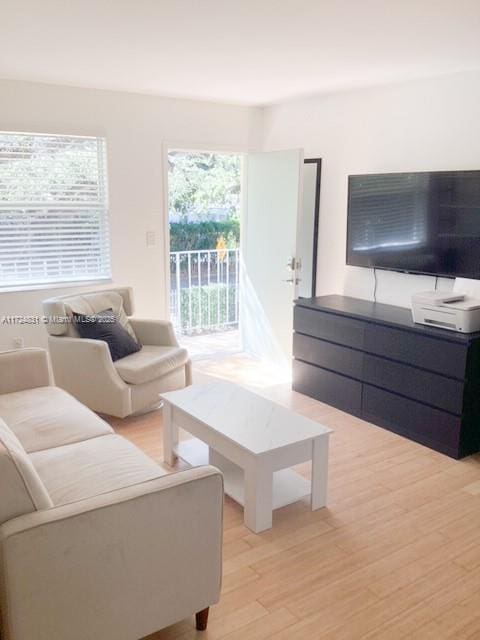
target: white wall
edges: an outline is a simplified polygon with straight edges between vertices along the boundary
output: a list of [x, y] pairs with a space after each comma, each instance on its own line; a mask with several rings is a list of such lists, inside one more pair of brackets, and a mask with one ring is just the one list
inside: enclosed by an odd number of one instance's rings
[[[0, 81], [0, 130], [107, 136], [113, 279], [115, 284], [127, 284], [134, 287], [138, 315], [165, 317], [164, 268], [164, 170], [162, 160], [162, 143], [166, 141], [212, 149], [248, 150], [258, 145], [262, 114], [260, 109], [185, 100], [178, 100], [116, 92], [81, 89], [11, 81]], [[56, 290], [0, 293], [0, 315], [41, 314], [41, 299], [52, 295], [58, 295], [75, 290], [62, 288]], [[20, 326], [0, 325], [0, 348], [10, 348], [14, 335], [23, 337], [27, 346], [46, 344], [45, 329], [40, 326]], [[145, 238], [146, 230], [157, 231], [157, 246], [147, 248]]]
[[[130, 94], [0, 80], [0, 129], [11, 130], [106, 136], [108, 147], [113, 279], [115, 284], [131, 284], [135, 289], [138, 315], [166, 316], [164, 290], [163, 183], [162, 142], [171, 141], [207, 148], [249, 149], [258, 147], [262, 132], [264, 149], [304, 147], [306, 157], [323, 157], [317, 294], [338, 293], [370, 298], [373, 292], [373, 277], [370, 270], [345, 267], [347, 176], [352, 173], [480, 168], [480, 73], [472, 72], [380, 88], [341, 93], [291, 102], [261, 110], [242, 107]], [[411, 291], [432, 288], [432, 278], [378, 272], [378, 300], [408, 306]], [[49, 295], [67, 293], [73, 289], [0, 293], [0, 315], [41, 314], [41, 299]], [[41, 327], [2, 325], [0, 329], [0, 348], [10, 348], [13, 336], [23, 336], [27, 345], [45, 345], [45, 329]], [[145, 244], [146, 229], [157, 230], [157, 245], [148, 249]], [[439, 285], [448, 288], [453, 282], [446, 280]]]
[[[264, 134], [263, 145], [266, 150], [305, 147], [305, 157], [323, 157], [319, 235], [317, 295], [343, 293], [356, 297], [371, 298], [373, 293], [373, 274], [371, 270], [345, 267], [345, 252], [347, 197], [347, 178], [348, 174], [406, 171], [480, 169], [480, 72], [471, 72], [379, 88], [340, 93], [286, 103], [266, 109], [264, 116]], [[408, 307], [413, 290], [433, 289], [433, 278], [378, 271], [377, 300]], [[441, 280], [439, 287], [449, 288], [454, 284], [451, 280]]]

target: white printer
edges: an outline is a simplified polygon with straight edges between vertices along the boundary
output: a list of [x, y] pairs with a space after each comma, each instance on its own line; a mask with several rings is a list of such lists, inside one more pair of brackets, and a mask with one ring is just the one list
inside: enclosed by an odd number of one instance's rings
[[429, 291], [415, 294], [412, 297], [413, 322], [435, 327], [466, 333], [472, 333], [480, 330], [480, 298], [474, 298], [462, 293], [454, 292]]

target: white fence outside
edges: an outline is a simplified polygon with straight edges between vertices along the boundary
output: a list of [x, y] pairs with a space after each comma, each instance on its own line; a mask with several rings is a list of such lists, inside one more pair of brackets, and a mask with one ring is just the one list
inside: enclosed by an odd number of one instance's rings
[[170, 253], [170, 306], [172, 321], [177, 331], [181, 333], [212, 332], [238, 326], [239, 312], [239, 249], [233, 249], [181, 251]]

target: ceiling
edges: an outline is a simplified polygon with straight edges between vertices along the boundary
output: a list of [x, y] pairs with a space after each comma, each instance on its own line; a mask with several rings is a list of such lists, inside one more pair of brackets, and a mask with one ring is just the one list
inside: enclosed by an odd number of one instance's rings
[[302, 96], [394, 82], [480, 68], [480, 0], [41, 0], [1, 0], [0, 41], [0, 78], [14, 79], [253, 105], [264, 105]]

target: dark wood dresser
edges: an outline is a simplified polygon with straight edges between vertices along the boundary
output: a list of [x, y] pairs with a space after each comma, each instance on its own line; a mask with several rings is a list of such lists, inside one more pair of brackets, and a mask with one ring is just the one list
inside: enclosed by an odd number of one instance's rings
[[341, 296], [332, 296], [296, 300], [294, 311], [293, 361], [293, 389], [421, 443], [456, 459], [480, 451], [480, 333], [466, 334], [414, 324], [409, 309]]

